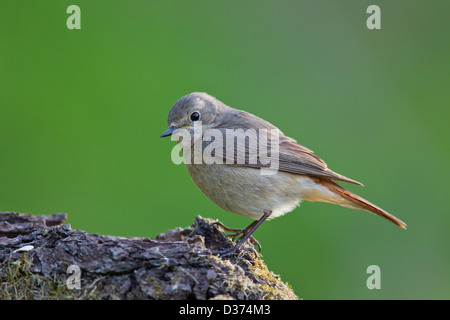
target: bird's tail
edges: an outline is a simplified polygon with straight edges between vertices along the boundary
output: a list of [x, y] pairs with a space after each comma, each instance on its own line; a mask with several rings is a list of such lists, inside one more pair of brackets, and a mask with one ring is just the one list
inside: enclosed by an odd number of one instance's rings
[[372, 213], [384, 218], [392, 222], [402, 228], [406, 230], [406, 223], [375, 205], [366, 200], [359, 196], [343, 188], [334, 182], [333, 181], [317, 178], [316, 177], [315, 182], [327, 188], [332, 192], [338, 195], [346, 201], [339, 204], [353, 208], [358, 209], [364, 210]]

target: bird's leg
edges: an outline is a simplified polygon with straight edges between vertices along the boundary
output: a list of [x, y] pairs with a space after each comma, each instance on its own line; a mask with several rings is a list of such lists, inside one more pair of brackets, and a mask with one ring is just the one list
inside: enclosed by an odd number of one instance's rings
[[229, 237], [233, 237], [233, 241], [240, 235], [244, 234], [249, 231], [249, 230], [253, 225], [257, 223], [258, 220], [255, 220], [255, 221], [245, 228], [241, 229], [239, 229], [229, 228], [219, 221], [213, 223], [213, 225], [218, 225], [223, 229], [228, 232], [233, 232], [233, 233], [226, 235]]
[[[234, 232], [230, 234], [227, 234], [228, 237], [232, 237], [233, 242], [234, 241], [241, 235], [241, 237], [251, 229], [258, 221], [259, 220], [256, 220], [244, 229], [239, 229], [229, 228], [219, 221], [218, 221], [212, 224], [220, 226], [223, 229], [228, 232]], [[261, 246], [257, 240], [252, 236], [251, 235], [248, 239], [253, 245], [258, 247], [258, 251], [260, 252], [261, 250]]]
[[248, 238], [252, 244], [258, 246], [260, 251], [261, 247], [259, 243], [252, 235], [255, 230], [270, 216], [271, 212], [270, 210], [269, 212], [265, 212], [263, 216], [258, 220], [252, 223], [247, 227], [243, 229], [235, 229], [229, 228], [225, 226], [219, 222], [214, 223], [217, 224], [223, 228], [227, 231], [231, 232], [235, 232], [234, 234], [228, 235], [234, 238], [242, 234], [237, 244], [231, 248], [226, 249], [213, 252], [213, 254], [220, 254], [220, 256], [227, 256], [235, 253], [242, 245]]

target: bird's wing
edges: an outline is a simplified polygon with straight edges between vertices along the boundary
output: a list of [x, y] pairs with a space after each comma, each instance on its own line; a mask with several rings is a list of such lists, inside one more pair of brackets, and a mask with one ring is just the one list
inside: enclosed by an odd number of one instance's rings
[[[222, 132], [223, 142], [223, 149], [222, 154], [213, 154], [223, 159], [224, 164], [244, 166], [255, 168], [269, 168], [275, 164], [270, 162], [277, 159], [276, 150], [272, 146], [278, 145], [278, 159], [277, 170], [302, 175], [325, 178], [332, 180], [347, 182], [362, 185], [361, 183], [334, 172], [327, 167], [326, 163], [309, 149], [297, 143], [296, 140], [286, 136], [274, 126], [263, 128], [267, 131], [266, 139], [259, 129], [252, 133], [250, 129], [233, 129], [234, 143], [227, 138], [226, 128], [218, 128], [214, 129]], [[203, 142], [203, 149], [214, 141], [214, 137], [211, 141]], [[272, 133], [278, 135], [278, 141], [270, 134], [273, 129]], [[238, 141], [245, 141], [245, 143], [239, 143]]]
[[351, 179], [330, 170], [322, 159], [317, 156], [309, 149], [297, 143], [294, 139], [284, 136], [280, 136], [279, 149], [279, 170], [281, 171], [316, 177], [320, 177], [362, 185], [360, 182]]

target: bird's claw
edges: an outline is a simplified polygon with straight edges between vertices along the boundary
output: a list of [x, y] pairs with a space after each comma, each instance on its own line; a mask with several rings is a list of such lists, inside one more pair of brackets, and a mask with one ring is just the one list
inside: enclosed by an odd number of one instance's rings
[[[217, 225], [221, 227], [223, 229], [228, 232], [232, 232], [231, 234], [227, 234], [227, 236], [232, 238], [233, 241], [235, 241], [239, 238], [242, 238], [249, 230], [251, 226], [242, 229], [238, 229], [230, 228], [226, 226], [222, 223], [219, 221], [217, 221], [213, 223], [213, 225]], [[259, 242], [251, 235], [247, 238], [253, 246], [257, 246], [259, 252], [261, 252], [261, 246]], [[236, 252], [238, 248], [237, 248], [232, 252], [226, 254], [228, 255], [232, 254]], [[221, 251], [226, 251], [233, 248], [229, 248], [230, 249], [225, 249]]]

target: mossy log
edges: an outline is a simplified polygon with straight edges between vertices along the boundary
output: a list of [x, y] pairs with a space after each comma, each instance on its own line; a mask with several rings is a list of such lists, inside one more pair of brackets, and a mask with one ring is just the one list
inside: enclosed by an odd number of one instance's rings
[[230, 247], [234, 244], [221, 229], [214, 225], [215, 220], [207, 219], [198, 216], [190, 227], [173, 229], [160, 234], [155, 239], [133, 237], [129, 238], [91, 234], [81, 230], [73, 230], [69, 224], [63, 224], [68, 215], [62, 214], [35, 216], [30, 214], [0, 213], [0, 299], [145, 299], [170, 300], [193, 299], [197, 300], [218, 299], [257, 300], [264, 299], [298, 299], [289, 286], [281, 281], [279, 277], [268, 270], [259, 253], [256, 253], [250, 244], [245, 244], [237, 254], [224, 258], [211, 254], [211, 251]]

